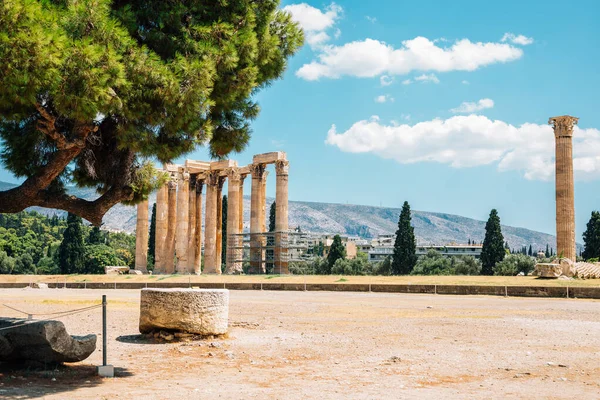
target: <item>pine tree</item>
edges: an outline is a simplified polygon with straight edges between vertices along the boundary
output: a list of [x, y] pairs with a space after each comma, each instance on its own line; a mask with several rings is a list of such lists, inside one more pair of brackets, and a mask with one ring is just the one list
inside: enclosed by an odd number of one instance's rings
[[399, 218], [394, 247], [392, 262], [392, 273], [396, 275], [406, 275], [411, 273], [417, 261], [416, 250], [416, 245], [414, 232], [414, 228], [411, 224], [411, 214], [409, 204], [405, 200]]
[[63, 239], [58, 250], [58, 262], [61, 273], [63, 274], [84, 273], [85, 253], [85, 247], [83, 238], [82, 221], [81, 217], [69, 213], [67, 219], [67, 227], [63, 234]]
[[226, 264], [227, 244], [227, 222], [228, 204], [227, 195], [223, 195], [222, 204], [222, 246], [221, 263], [222, 265]]
[[148, 244], [148, 264], [152, 266], [154, 265], [155, 256], [156, 224], [156, 203], [154, 203], [152, 209], [151, 220], [149, 229]]
[[276, 203], [275, 201], [271, 204], [270, 208], [269, 217], [269, 232], [273, 232], [275, 231], [276, 211]]
[[503, 260], [506, 253], [503, 247], [504, 240], [501, 229], [500, 219], [496, 210], [492, 209], [488, 220], [485, 227], [486, 232], [481, 255], [482, 269], [482, 275], [493, 275], [493, 267], [499, 262]]
[[[26, 182], [10, 190], [0, 191], [0, 213], [15, 213], [33, 205], [68, 210], [99, 226], [106, 211], [119, 202], [137, 203], [161, 183], [151, 159], [168, 162], [193, 151], [198, 144], [207, 145], [211, 158], [225, 158], [230, 152], [239, 152], [247, 146], [251, 136], [251, 123], [261, 111], [255, 95], [282, 76], [291, 57], [303, 44], [303, 30], [288, 12], [279, 7], [279, 0], [175, 1], [43, 1], [18, 0], [0, 2], [0, 132], [3, 166]], [[67, 182], [76, 186], [102, 188], [105, 193], [92, 202], [64, 194]]]
[[339, 235], [335, 235], [327, 257], [327, 261], [329, 273], [331, 273], [333, 266], [338, 259], [344, 259], [346, 256], [346, 250], [343, 244]]

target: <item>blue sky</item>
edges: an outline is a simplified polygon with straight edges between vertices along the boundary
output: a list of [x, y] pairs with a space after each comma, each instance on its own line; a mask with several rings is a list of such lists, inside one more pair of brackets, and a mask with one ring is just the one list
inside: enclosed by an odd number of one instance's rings
[[[600, 86], [600, 1], [418, 1], [339, 1], [335, 3], [316, 1], [281, 2], [306, 29], [307, 45], [291, 60], [285, 76], [257, 96], [262, 112], [253, 125], [254, 134], [248, 150], [232, 157], [242, 164], [249, 163], [253, 154], [279, 150], [286, 151], [290, 162], [289, 200], [378, 205], [398, 207], [407, 199], [413, 209], [457, 214], [485, 220], [491, 208], [497, 208], [503, 223], [553, 233], [555, 229], [553, 158], [553, 135], [546, 123], [551, 116], [569, 114], [580, 118], [575, 142], [577, 231], [579, 240], [592, 210], [600, 209], [600, 101], [597, 93]], [[206, 149], [200, 149], [185, 158], [208, 159]], [[274, 170], [268, 178], [268, 195], [274, 196]], [[14, 181], [4, 170], [0, 179]]]

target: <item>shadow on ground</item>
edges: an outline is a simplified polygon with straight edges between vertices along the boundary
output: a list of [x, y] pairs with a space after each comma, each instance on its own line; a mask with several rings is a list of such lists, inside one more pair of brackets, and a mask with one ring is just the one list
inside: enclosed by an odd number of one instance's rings
[[[63, 365], [41, 369], [36, 369], [24, 364], [6, 363], [0, 363], [0, 399], [30, 399], [41, 398], [53, 394], [65, 393], [64, 398], [73, 398], [67, 393], [80, 388], [102, 386], [104, 379], [110, 379], [97, 376], [96, 366], [79, 364]], [[131, 372], [124, 368], [115, 367], [115, 378], [118, 379], [133, 376]]]

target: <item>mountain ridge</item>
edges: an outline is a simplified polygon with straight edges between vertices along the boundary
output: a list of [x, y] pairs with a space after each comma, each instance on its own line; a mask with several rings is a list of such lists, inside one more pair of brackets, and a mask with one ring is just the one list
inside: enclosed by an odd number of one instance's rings
[[[304, 231], [319, 233], [338, 233], [365, 238], [375, 237], [380, 234], [393, 234], [396, 230], [400, 208], [348, 204], [301, 201], [289, 201], [289, 224], [291, 228], [299, 227]], [[453, 243], [466, 243], [470, 240], [477, 243], [483, 241], [485, 233], [485, 221], [448, 213], [412, 210], [412, 220], [418, 244], [422, 245], [431, 244], [441, 245]], [[524, 228], [502, 225], [503, 235], [511, 248], [519, 249], [523, 246], [532, 245], [534, 251], [539, 249], [545, 250], [546, 244], [556, 249], [556, 239], [553, 235]], [[118, 204], [105, 215], [103, 225], [104, 229], [134, 233], [136, 220], [135, 207]], [[94, 199], [97, 195], [93, 189], [81, 188], [70, 188], [69, 193], [87, 199]], [[244, 196], [244, 229], [249, 230], [250, 196]], [[63, 211], [33, 207], [33, 209], [44, 214], [58, 213], [64, 215]], [[16, 185], [0, 181], [0, 190], [7, 190]], [[155, 203], [155, 194], [151, 194], [149, 204]], [[267, 198], [267, 207], [275, 199]], [[578, 251], [582, 245], [578, 244]]]

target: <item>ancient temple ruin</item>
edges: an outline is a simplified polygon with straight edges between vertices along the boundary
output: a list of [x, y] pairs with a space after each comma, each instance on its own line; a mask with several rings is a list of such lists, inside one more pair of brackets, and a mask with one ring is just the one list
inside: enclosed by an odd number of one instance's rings
[[[242, 272], [244, 260], [243, 209], [243, 184], [246, 177], [252, 175], [251, 198], [248, 273], [265, 273], [268, 263], [273, 273], [288, 274], [288, 251], [287, 246], [288, 224], [288, 172], [289, 164], [283, 151], [254, 155], [252, 164], [240, 167], [236, 161], [228, 160], [208, 162], [187, 160], [184, 165], [165, 164], [164, 169], [171, 179], [157, 191], [157, 198], [154, 273], [207, 274], [221, 274], [222, 244], [222, 192], [226, 179], [228, 189], [226, 273], [234, 274]], [[142, 201], [138, 206], [136, 233], [136, 270], [147, 272], [148, 229], [148, 201]], [[266, 181], [268, 164], [274, 164], [276, 173], [276, 215], [274, 232], [267, 232], [266, 219]], [[203, 191], [206, 185], [205, 220], [203, 225]], [[202, 249], [204, 249], [204, 264], [202, 265]]]

